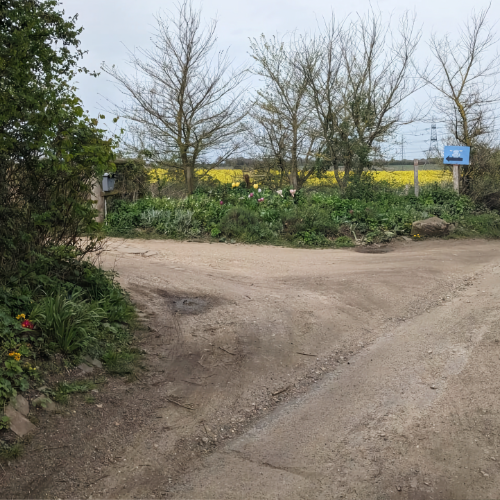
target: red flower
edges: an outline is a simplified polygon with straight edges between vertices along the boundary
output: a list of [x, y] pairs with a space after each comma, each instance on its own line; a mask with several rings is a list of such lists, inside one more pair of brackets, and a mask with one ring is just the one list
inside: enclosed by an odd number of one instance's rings
[[23, 321], [21, 325], [22, 327], [27, 328], [33, 330], [34, 328], [34, 324], [28, 320], [27, 319]]

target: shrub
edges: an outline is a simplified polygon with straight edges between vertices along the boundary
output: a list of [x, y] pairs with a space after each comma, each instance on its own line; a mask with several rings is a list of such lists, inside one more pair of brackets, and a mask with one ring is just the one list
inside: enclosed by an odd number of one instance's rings
[[[162, 199], [148, 198], [132, 203], [115, 203], [108, 219], [108, 230], [110, 234], [133, 235], [134, 228], [144, 227], [144, 221], [152, 221], [164, 210], [172, 214], [165, 230], [165, 225], [148, 226], [150, 231], [170, 237], [198, 236], [230, 238], [251, 242], [262, 241], [315, 246], [338, 245], [333, 241], [339, 234], [339, 227], [346, 228], [349, 236], [354, 232], [365, 242], [387, 241], [397, 235], [409, 234], [413, 221], [433, 216], [437, 216], [458, 226], [466, 224], [470, 226], [479, 214], [495, 214], [468, 197], [437, 185], [424, 185], [418, 198], [411, 193], [407, 194], [399, 187], [393, 188], [386, 182], [375, 181], [371, 175], [367, 174], [347, 186], [345, 194], [333, 189], [301, 190], [292, 197], [288, 190], [283, 190], [281, 195], [264, 188], [261, 193], [241, 185], [235, 188], [225, 185], [210, 189], [199, 188], [196, 194], [186, 199]], [[488, 233], [487, 225], [481, 224], [481, 233], [496, 236], [494, 225]]]
[[98, 127], [98, 120], [86, 116], [70, 80], [79, 72], [86, 69], [77, 67], [84, 52], [78, 48], [81, 29], [75, 26], [75, 18], [65, 19], [55, 0], [5, 0], [0, 3], [0, 18], [2, 22], [0, 33], [0, 58], [2, 69], [2, 84], [0, 88], [0, 279], [6, 279], [18, 273], [22, 267], [35, 261], [40, 255], [51, 256], [55, 249], [68, 248], [80, 256], [95, 248], [99, 237], [100, 225], [95, 222], [96, 211], [90, 198], [93, 184], [105, 169], [113, 169], [115, 140], [106, 138], [105, 131]]
[[337, 248], [341, 248], [350, 247], [354, 246], [352, 239], [346, 236], [339, 236], [335, 241], [335, 245]]
[[[83, 55], [78, 38], [82, 30], [75, 25], [76, 17], [67, 19], [55, 0], [5, 0], [0, 3], [0, 59], [2, 82], [0, 86], [0, 405], [21, 390], [27, 389], [29, 377], [37, 377], [39, 367], [31, 365], [44, 353], [61, 352], [73, 355], [85, 349], [103, 352], [123, 344], [129, 330], [114, 323], [133, 317], [133, 311], [127, 297], [110, 276], [82, 259], [99, 245], [102, 227], [94, 220], [97, 214], [90, 196], [93, 185], [105, 170], [112, 170], [116, 137], [106, 138], [106, 132], [98, 127], [98, 121], [86, 115], [71, 80], [81, 71], [88, 72], [78, 64]], [[32, 330], [30, 321], [24, 324], [20, 320], [38, 321], [37, 329]]]
[[294, 206], [291, 210], [284, 212], [283, 219], [284, 231], [292, 235], [307, 231], [311, 231], [328, 236], [332, 236], [336, 234], [338, 230], [338, 223], [332, 217], [332, 212], [329, 210], [316, 205], [304, 204], [298, 206]]
[[159, 210], [152, 209], [144, 211], [140, 215], [141, 223], [142, 227], [148, 228], [153, 227], [158, 228], [156, 227], [168, 225], [171, 219], [171, 212], [167, 210]]
[[221, 233], [229, 237], [241, 237], [246, 233], [251, 234], [255, 234], [259, 221], [259, 217], [257, 213], [243, 206], [241, 207], [234, 207], [229, 210], [219, 223], [219, 229]]

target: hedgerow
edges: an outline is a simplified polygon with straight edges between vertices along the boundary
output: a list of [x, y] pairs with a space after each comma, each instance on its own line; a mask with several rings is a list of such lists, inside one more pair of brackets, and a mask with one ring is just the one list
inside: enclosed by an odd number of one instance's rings
[[108, 234], [120, 236], [139, 236], [181, 238], [205, 237], [234, 239], [239, 241], [316, 246], [338, 246], [337, 239], [346, 236], [366, 242], [386, 241], [396, 236], [409, 234], [414, 221], [436, 216], [456, 225], [458, 234], [469, 231], [493, 235], [500, 229], [500, 219], [498, 214], [476, 204], [468, 197], [436, 184], [423, 186], [419, 197], [383, 182], [376, 181], [371, 175], [365, 175], [361, 180], [348, 186], [344, 193], [334, 189], [304, 189], [293, 194], [289, 190], [275, 191], [265, 188], [249, 188], [227, 184], [209, 188], [199, 187], [193, 196], [184, 199], [155, 197], [144, 198], [132, 203], [124, 200], [115, 200], [112, 204], [106, 221]]

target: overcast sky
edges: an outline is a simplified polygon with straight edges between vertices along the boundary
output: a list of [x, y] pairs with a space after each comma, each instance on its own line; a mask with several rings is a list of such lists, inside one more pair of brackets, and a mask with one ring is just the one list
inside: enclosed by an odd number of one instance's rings
[[[364, 13], [371, 6], [368, 0], [346, 0], [333, 2], [325, 0], [206, 0], [198, 4], [202, 6], [203, 17], [207, 19], [218, 18], [218, 43], [221, 48], [230, 47], [231, 56], [239, 63], [248, 60], [248, 38], [292, 31], [312, 31], [319, 20], [334, 13], [337, 18], [342, 18], [351, 13]], [[159, 11], [172, 9], [175, 5], [173, 1], [151, 0], [61, 0], [67, 16], [79, 13], [79, 25], [83, 26], [82, 48], [89, 51], [84, 64], [90, 69], [98, 70], [103, 61], [110, 65], [114, 64], [126, 71], [127, 48], [148, 47], [155, 23], [154, 15]], [[417, 23], [422, 26], [423, 32], [421, 59], [425, 59], [425, 42], [432, 32], [452, 34], [467, 18], [472, 8], [481, 9], [489, 4], [485, 1], [472, 2], [464, 0], [381, 0], [370, 2], [373, 6], [388, 15], [398, 16], [407, 9], [416, 12]], [[118, 103], [122, 98], [109, 76], [102, 74], [96, 79], [80, 75], [78, 83], [79, 95], [92, 116], [111, 106], [106, 100]], [[431, 125], [420, 123], [404, 128], [406, 147], [405, 158], [422, 157], [422, 150], [428, 147]], [[500, 0], [494, 0], [490, 10], [491, 23], [496, 23], [500, 18]]]

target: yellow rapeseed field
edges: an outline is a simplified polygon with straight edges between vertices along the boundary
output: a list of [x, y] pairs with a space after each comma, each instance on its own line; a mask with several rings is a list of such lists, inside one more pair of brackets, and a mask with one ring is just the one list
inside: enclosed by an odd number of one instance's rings
[[[398, 186], [413, 185], [413, 179], [414, 173], [411, 171], [391, 171], [393, 172], [382, 171], [374, 172], [373, 174], [376, 180], [387, 181], [392, 185], [396, 187]], [[243, 174], [241, 170], [237, 169], [222, 169], [220, 170], [211, 170], [208, 174], [211, 178], [216, 179], [223, 183], [241, 182], [243, 179]], [[423, 170], [419, 172], [419, 183], [423, 184], [447, 182], [451, 180], [451, 175], [447, 172], [440, 170]], [[331, 185], [336, 183], [335, 177], [333, 172], [327, 172], [325, 177], [321, 179], [315, 178], [307, 180], [306, 185]], [[150, 175], [151, 182], [156, 182], [156, 178], [159, 177], [163, 179], [168, 178], [168, 171], [159, 169]]]

